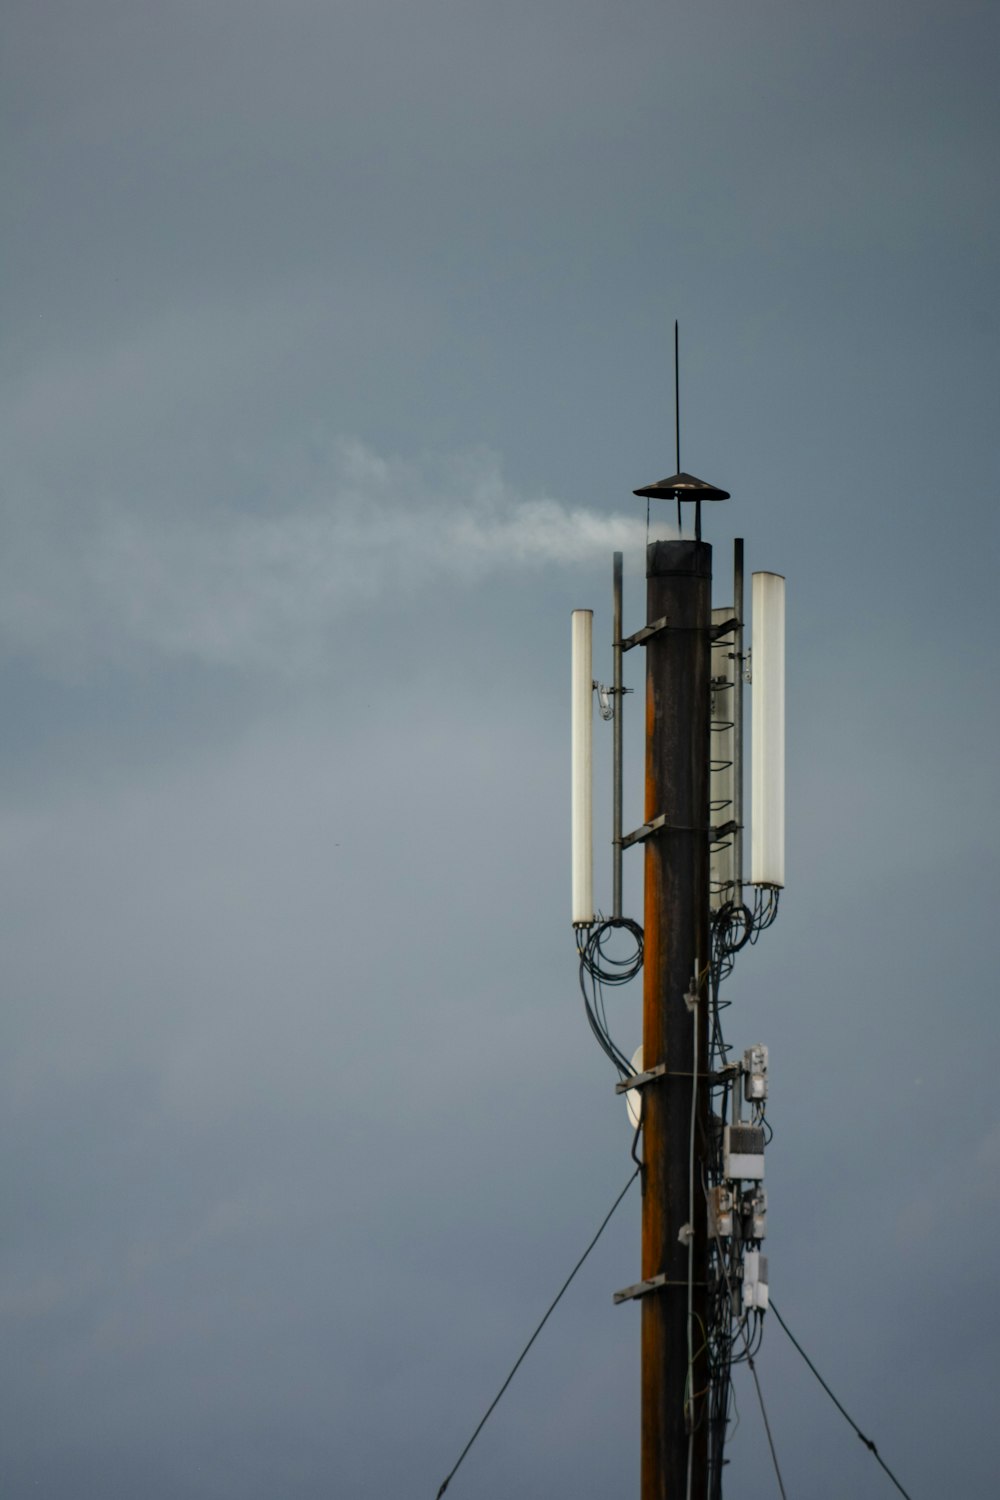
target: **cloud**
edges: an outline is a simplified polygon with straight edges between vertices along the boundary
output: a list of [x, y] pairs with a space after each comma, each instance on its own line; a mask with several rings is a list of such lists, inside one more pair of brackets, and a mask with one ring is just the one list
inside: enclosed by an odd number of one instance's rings
[[51, 511], [6, 556], [0, 623], [7, 649], [85, 671], [94, 661], [155, 655], [219, 666], [300, 672], [319, 660], [326, 633], [349, 613], [412, 597], [432, 586], [469, 584], [492, 574], [582, 563], [642, 546], [640, 521], [571, 507], [553, 497], [521, 495], [505, 481], [497, 455], [485, 450], [420, 460], [386, 459], [357, 441], [341, 439], [319, 457], [274, 472], [252, 509], [199, 510], [166, 501], [151, 507], [107, 501], [76, 513], [70, 535]]

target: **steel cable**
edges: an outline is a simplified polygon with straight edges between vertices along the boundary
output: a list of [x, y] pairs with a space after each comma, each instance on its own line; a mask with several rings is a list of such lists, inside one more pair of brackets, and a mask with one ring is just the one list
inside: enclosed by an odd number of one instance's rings
[[451, 1481], [485, 1424], [511, 1382], [514, 1376], [542, 1329], [596, 1244], [607, 1225], [641, 1170], [637, 1167], [616, 1199], [590, 1242], [540, 1321], [458, 1458], [455, 1464], [440, 1486], [435, 1500], [441, 1500]]
[[789, 1329], [785, 1323], [772, 1298], [768, 1305], [791, 1342], [842, 1415], [863, 1443], [869, 1449], [905, 1500], [911, 1500], [911, 1498], [880, 1455], [874, 1442], [864, 1434], [847, 1412]]

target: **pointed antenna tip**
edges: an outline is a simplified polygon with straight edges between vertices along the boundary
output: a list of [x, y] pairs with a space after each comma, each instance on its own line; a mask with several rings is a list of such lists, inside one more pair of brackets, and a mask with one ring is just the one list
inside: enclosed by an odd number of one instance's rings
[[680, 472], [681, 467], [680, 460], [680, 418], [679, 395], [679, 345], [678, 320], [675, 319], [674, 363], [675, 387], [675, 439], [677, 472]]

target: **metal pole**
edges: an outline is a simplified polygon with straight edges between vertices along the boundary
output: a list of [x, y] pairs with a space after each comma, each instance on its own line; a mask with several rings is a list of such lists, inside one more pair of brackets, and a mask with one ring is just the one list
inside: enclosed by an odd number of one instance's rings
[[[691, 540], [652, 543], [647, 549], [647, 621], [668, 620], [668, 626], [648, 640], [646, 684], [646, 822], [666, 814], [666, 824], [645, 842], [644, 1067], [666, 1064], [667, 1074], [643, 1090], [644, 1191], [642, 1233], [642, 1277], [667, 1280], [642, 1298], [642, 1500], [703, 1500], [707, 1493], [707, 1359], [705, 1350], [707, 1254], [707, 1210], [700, 1179], [708, 1126], [708, 985], [695, 986], [700, 1001], [691, 1010], [685, 1000], [699, 955], [709, 955], [709, 838], [711, 546]], [[692, 1257], [683, 1231], [690, 1220], [689, 1193], [694, 1204]], [[693, 1059], [702, 1075], [694, 1099]], [[695, 1358], [689, 1372], [689, 1331]], [[695, 1183], [691, 1195], [692, 1138]]]
[[613, 891], [612, 918], [619, 921], [622, 914], [622, 772], [623, 710], [624, 702], [622, 670], [622, 590], [623, 554], [616, 551], [613, 555], [613, 703], [614, 707], [613, 730]]

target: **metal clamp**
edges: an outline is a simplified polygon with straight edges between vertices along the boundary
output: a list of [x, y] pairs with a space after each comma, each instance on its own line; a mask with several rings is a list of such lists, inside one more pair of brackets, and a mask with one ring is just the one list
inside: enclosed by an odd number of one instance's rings
[[636, 843], [643, 842], [654, 833], [667, 826], [667, 814], [661, 814], [622, 838], [621, 842], [623, 848], [629, 847]]
[[618, 1082], [615, 1086], [616, 1095], [626, 1093], [632, 1089], [641, 1087], [667, 1074], [667, 1066], [664, 1062], [650, 1069], [633, 1075], [626, 1080]]
[[707, 631], [711, 640], [716, 641], [740, 626], [740, 622], [735, 616], [715, 626], [685, 625], [671, 624], [667, 617], [662, 617], [630, 635], [612, 644], [623, 651], [627, 651], [638, 645], [644, 644], [656, 636], [668, 630], [672, 630], [679, 633], [695, 633]]
[[[730, 831], [730, 825], [723, 825], [720, 830], [707, 825], [697, 827], [669, 822], [667, 814], [661, 814], [622, 838], [621, 845], [623, 849], [646, 840], [656, 833], [663, 831], [706, 834], [714, 840], [718, 834]], [[733, 828], [739, 825], [732, 824]]]
[[711, 641], [717, 641], [732, 631], [740, 626], [741, 622], [737, 617], [732, 617], [711, 628]]
[[621, 640], [620, 645], [622, 651], [626, 651], [645, 642], [669, 628], [667, 617], [661, 617], [660, 619], [644, 627], [630, 636]]
[[735, 1064], [720, 1072], [700, 1071], [696, 1074], [689, 1070], [667, 1068], [667, 1064], [661, 1064], [650, 1070], [634, 1075], [615, 1084], [613, 1089], [617, 1095], [626, 1094], [633, 1088], [642, 1087], [659, 1078], [696, 1079], [709, 1085], [716, 1086], [728, 1081], [739, 1072], [739, 1065]]
[[613, 1302], [617, 1305], [623, 1302], [640, 1298], [668, 1284], [665, 1273], [630, 1286], [620, 1291], [613, 1293]]
[[708, 1285], [705, 1281], [671, 1280], [664, 1273], [647, 1280], [642, 1281], [613, 1294], [613, 1303], [618, 1305], [626, 1301], [638, 1299], [656, 1290], [669, 1286], [686, 1288], [690, 1285], [701, 1287]]

